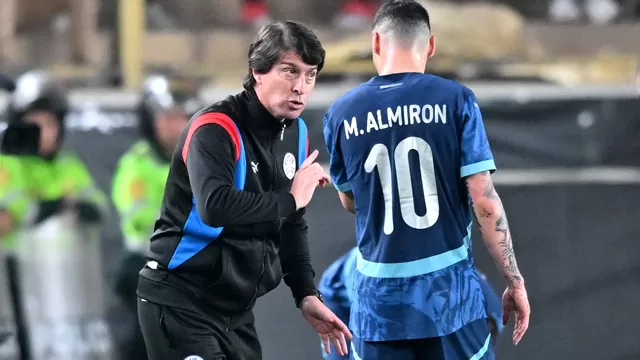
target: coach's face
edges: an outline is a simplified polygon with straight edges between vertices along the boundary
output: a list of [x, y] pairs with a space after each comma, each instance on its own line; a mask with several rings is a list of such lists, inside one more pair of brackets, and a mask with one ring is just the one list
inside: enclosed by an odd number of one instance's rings
[[256, 80], [256, 91], [260, 92], [260, 97], [265, 107], [275, 118], [295, 118], [299, 117], [305, 107], [308, 98], [316, 83], [317, 66], [308, 65], [294, 52], [289, 52], [284, 54], [278, 62], [274, 65], [270, 71], [264, 74], [253, 73]]

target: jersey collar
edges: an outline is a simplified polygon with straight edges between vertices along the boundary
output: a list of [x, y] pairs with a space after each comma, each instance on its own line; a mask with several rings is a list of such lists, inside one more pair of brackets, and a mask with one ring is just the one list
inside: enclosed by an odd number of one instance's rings
[[422, 73], [414, 72], [408, 72], [404, 73], [397, 73], [379, 76], [372, 77], [367, 83], [378, 85], [392, 84], [396, 83], [400, 83], [407, 80], [412, 78], [418, 75], [423, 75]]

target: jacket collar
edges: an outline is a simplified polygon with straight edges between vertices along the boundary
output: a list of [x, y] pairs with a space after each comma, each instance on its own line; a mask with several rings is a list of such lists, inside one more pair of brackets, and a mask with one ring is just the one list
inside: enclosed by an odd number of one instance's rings
[[285, 126], [288, 126], [292, 123], [293, 119], [277, 119], [268, 111], [260, 101], [254, 89], [250, 89], [241, 93], [241, 99], [247, 106], [249, 117], [246, 119], [242, 119], [243, 123], [250, 127], [252, 131], [263, 136], [272, 137], [278, 136]]

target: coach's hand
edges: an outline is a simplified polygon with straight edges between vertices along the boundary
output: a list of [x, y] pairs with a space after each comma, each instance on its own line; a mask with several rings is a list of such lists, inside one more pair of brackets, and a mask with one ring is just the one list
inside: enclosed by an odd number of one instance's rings
[[352, 341], [352, 336], [346, 325], [329, 309], [315, 296], [307, 296], [302, 301], [300, 308], [302, 313], [305, 318], [313, 327], [317, 331], [323, 342], [325, 353], [330, 354], [330, 341], [332, 342], [339, 355], [343, 356], [348, 354], [348, 349], [346, 339]]
[[315, 162], [319, 152], [315, 149], [303, 163], [300, 168], [296, 173], [292, 184], [290, 192], [293, 196], [295, 200], [297, 209], [305, 208], [309, 203], [317, 186], [323, 186], [328, 183], [330, 183], [330, 178], [325, 172], [321, 165]]
[[502, 297], [503, 317], [503, 325], [507, 324], [510, 318], [511, 313], [515, 311], [515, 326], [513, 336], [513, 342], [516, 346], [523, 337], [528, 328], [530, 316], [530, 307], [525, 286], [523, 284], [515, 287], [506, 289]]

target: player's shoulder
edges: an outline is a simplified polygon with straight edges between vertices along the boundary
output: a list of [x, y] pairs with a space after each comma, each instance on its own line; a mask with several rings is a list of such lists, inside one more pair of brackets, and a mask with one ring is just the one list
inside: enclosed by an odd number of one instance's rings
[[460, 96], [465, 99], [473, 95], [473, 91], [464, 85], [454, 80], [445, 78], [437, 75], [429, 74], [425, 74], [420, 78], [424, 81], [425, 85], [436, 87], [441, 91], [450, 94], [454, 96]]
[[366, 83], [362, 83], [357, 86], [351, 89], [344, 94], [338, 98], [332, 103], [327, 111], [327, 116], [338, 112], [342, 109], [348, 108], [352, 106], [352, 104], [357, 103], [362, 97], [366, 97], [367, 88]]

